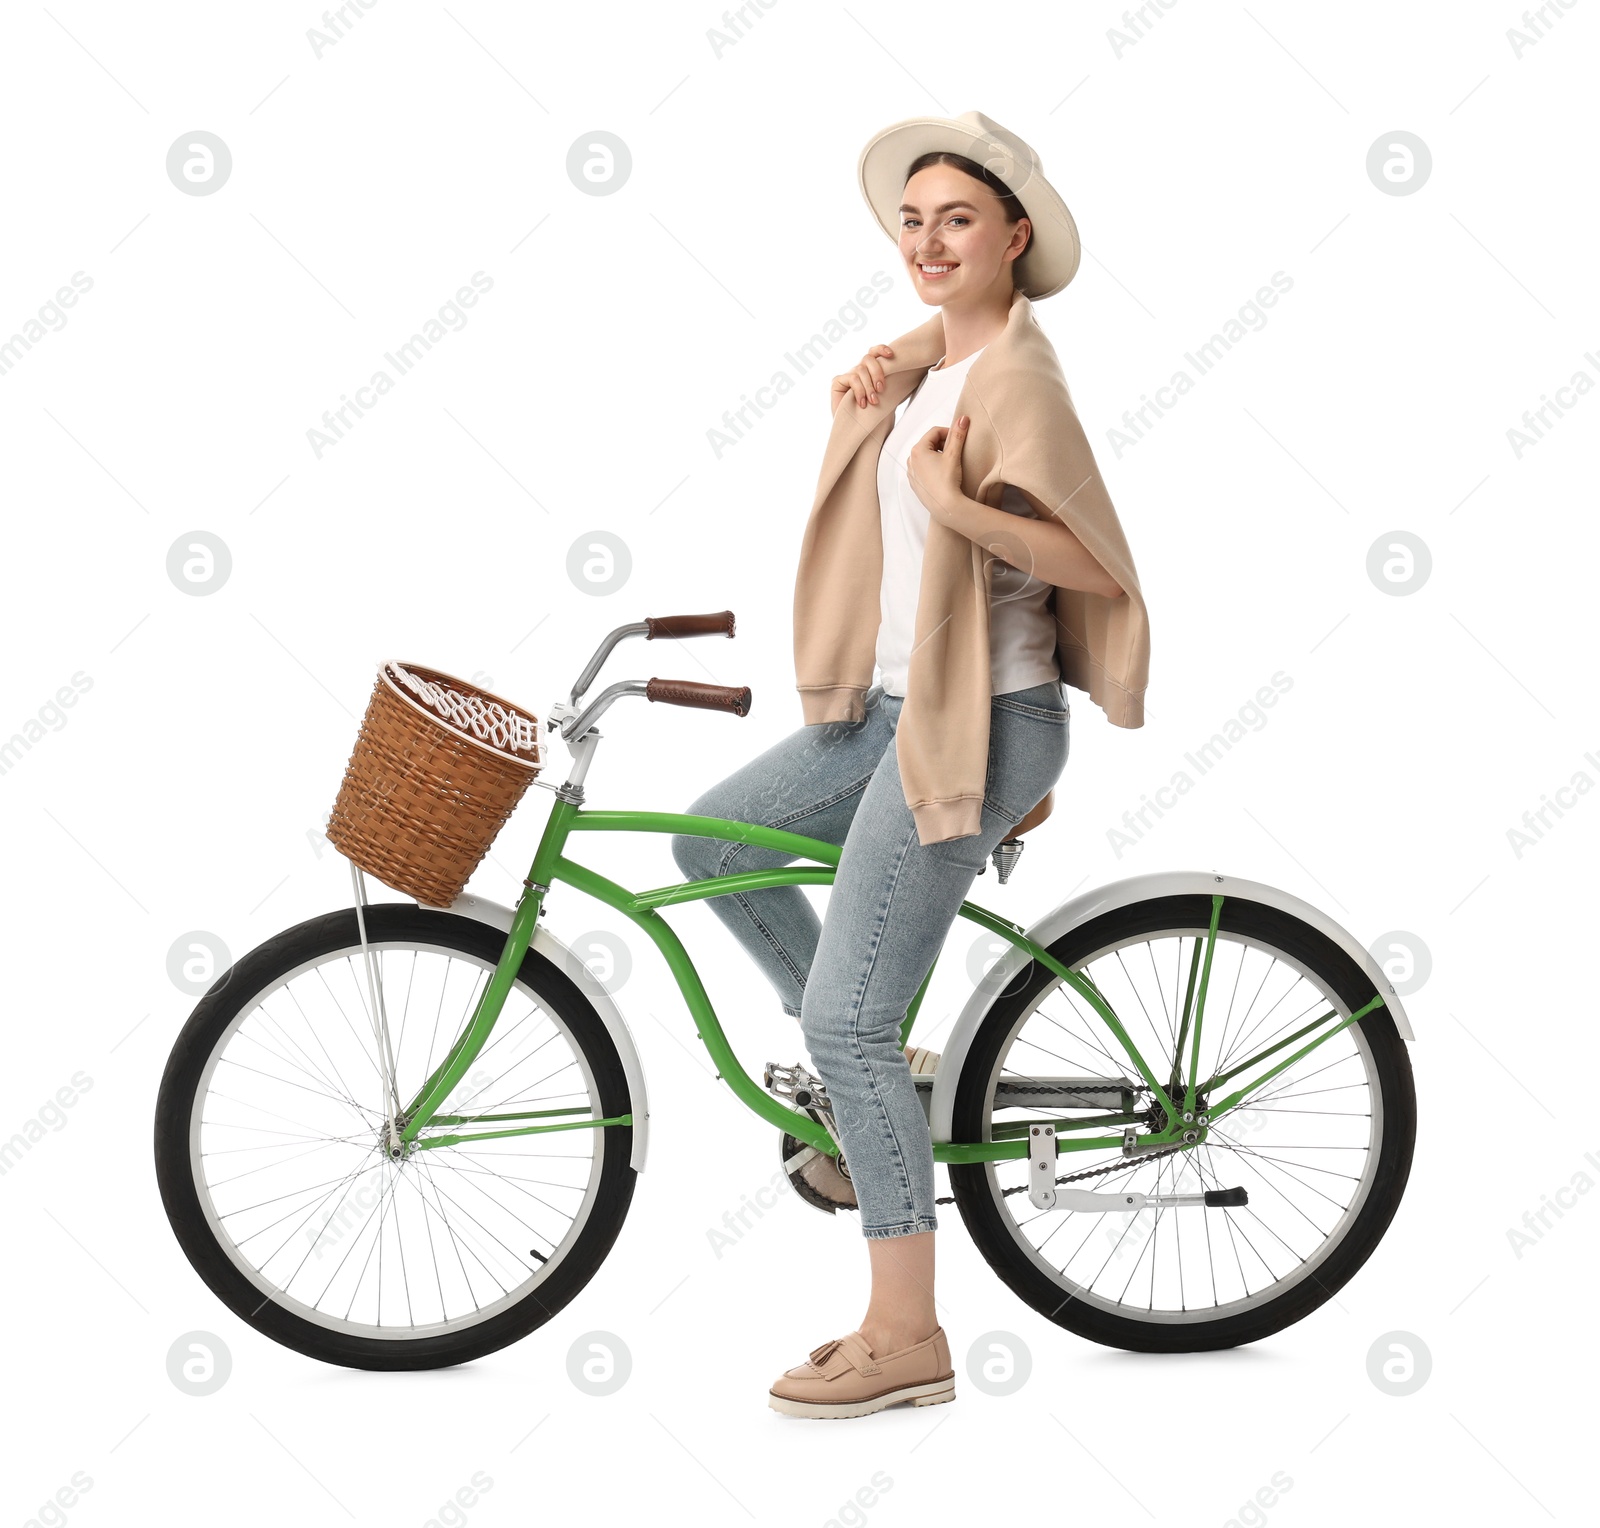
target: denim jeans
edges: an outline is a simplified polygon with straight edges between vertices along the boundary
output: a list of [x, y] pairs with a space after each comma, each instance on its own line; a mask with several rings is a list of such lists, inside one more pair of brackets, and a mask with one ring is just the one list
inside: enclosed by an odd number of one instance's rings
[[[690, 812], [763, 824], [843, 846], [822, 921], [799, 886], [772, 887], [707, 900], [773, 984], [786, 1012], [799, 1018], [812, 1065], [826, 1084], [867, 1237], [889, 1237], [936, 1229], [934, 1167], [929, 1127], [898, 1038], [908, 1007], [943, 945], [961, 903], [994, 847], [1058, 780], [1069, 754], [1069, 709], [1064, 686], [1051, 682], [991, 698], [988, 766], [979, 833], [923, 847], [905, 799], [893, 740], [903, 700], [875, 685], [866, 695], [863, 721], [804, 726], [701, 795]], [[760, 847], [693, 836], [674, 836], [672, 852], [683, 874], [696, 878], [786, 865], [796, 857]]]

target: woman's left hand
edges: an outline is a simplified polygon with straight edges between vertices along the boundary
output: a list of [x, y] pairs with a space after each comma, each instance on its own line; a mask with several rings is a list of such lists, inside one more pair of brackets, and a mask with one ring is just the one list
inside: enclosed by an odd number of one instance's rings
[[938, 427], [930, 429], [911, 450], [907, 462], [908, 479], [915, 493], [933, 518], [947, 523], [965, 497], [962, 486], [962, 453], [970, 422], [969, 416], [960, 415], [950, 428]]

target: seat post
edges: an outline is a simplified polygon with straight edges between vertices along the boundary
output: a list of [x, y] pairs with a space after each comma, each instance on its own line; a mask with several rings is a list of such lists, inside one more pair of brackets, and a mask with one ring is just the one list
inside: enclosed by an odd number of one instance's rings
[[999, 842], [993, 851], [991, 856], [1000, 884], [1006, 884], [1025, 846], [1015, 835]]

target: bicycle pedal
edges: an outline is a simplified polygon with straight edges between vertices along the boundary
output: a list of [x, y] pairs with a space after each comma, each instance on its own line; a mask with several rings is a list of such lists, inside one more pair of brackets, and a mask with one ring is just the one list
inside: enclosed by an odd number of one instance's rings
[[770, 1062], [764, 1068], [764, 1084], [776, 1096], [787, 1100], [826, 1130], [842, 1157], [843, 1145], [824, 1082], [797, 1062], [792, 1067]]
[[831, 1114], [831, 1106], [825, 1083], [798, 1062], [791, 1066], [768, 1062], [765, 1067], [763, 1081], [766, 1088], [776, 1096], [793, 1102], [797, 1107], [808, 1111], [817, 1110]]

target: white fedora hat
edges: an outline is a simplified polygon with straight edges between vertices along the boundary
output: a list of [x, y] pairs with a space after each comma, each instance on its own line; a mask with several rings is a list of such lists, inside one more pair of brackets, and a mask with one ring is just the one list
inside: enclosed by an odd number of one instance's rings
[[1069, 283], [1078, 269], [1081, 250], [1076, 224], [1064, 201], [1045, 178], [1039, 156], [1025, 141], [978, 111], [969, 111], [955, 118], [920, 117], [897, 122], [878, 132], [863, 149], [858, 165], [858, 180], [866, 201], [883, 230], [898, 244], [900, 233], [900, 207], [909, 166], [921, 155], [935, 150], [959, 153], [991, 171], [1021, 201], [1033, 227], [1030, 243], [1016, 263], [1014, 277], [1017, 287], [1032, 300], [1051, 295]]

